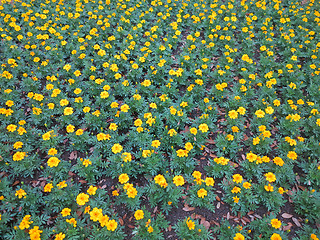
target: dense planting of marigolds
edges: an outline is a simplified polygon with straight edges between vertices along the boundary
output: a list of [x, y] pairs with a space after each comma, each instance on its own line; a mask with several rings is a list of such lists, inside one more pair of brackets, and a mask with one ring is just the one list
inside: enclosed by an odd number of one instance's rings
[[246, 239], [320, 239], [320, 34], [320, 2], [315, 0], [308, 1], [208, 0], [71, 0], [2, 0], [0, 7], [0, 194], [0, 234], [2, 239], [231, 239], [239, 240]]

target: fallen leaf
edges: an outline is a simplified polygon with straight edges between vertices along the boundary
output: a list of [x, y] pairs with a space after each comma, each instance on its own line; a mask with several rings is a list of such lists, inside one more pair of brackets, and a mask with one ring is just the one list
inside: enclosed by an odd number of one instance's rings
[[195, 207], [189, 207], [188, 205], [184, 205], [186, 206], [182, 209], [187, 212], [195, 210]]
[[297, 221], [299, 220], [293, 217], [292, 218], [293, 222], [299, 227], [302, 227], [299, 221]]
[[122, 218], [119, 218], [119, 222], [122, 227], [124, 224], [124, 220], [123, 222]]
[[292, 217], [293, 215], [286, 213], [284, 213], [281, 215], [282, 217], [287, 219]]
[[172, 226], [170, 224], [167, 229], [169, 231], [173, 230], [172, 229]]
[[286, 231], [290, 230], [293, 225], [291, 222], [288, 222], [288, 225], [282, 227], [283, 232], [284, 231]]
[[221, 200], [219, 196], [216, 196], [216, 200], [218, 201], [222, 201]]
[[127, 226], [130, 228], [134, 228], [136, 227], [130, 224]]
[[213, 224], [218, 226], [219, 228], [220, 226], [221, 225], [217, 222], [213, 220], [211, 220], [210, 223], [214, 223]]
[[207, 142], [210, 144], [215, 144], [215, 141], [212, 139], [207, 139]]
[[230, 213], [228, 212], [226, 217], [227, 219], [228, 221], [230, 217]]
[[221, 205], [220, 202], [218, 202], [216, 207], [218, 208], [216, 209], [219, 209]]
[[210, 222], [206, 221], [204, 221], [204, 222], [200, 224], [204, 225], [205, 228], [208, 229], [210, 228]]
[[77, 159], [77, 151], [72, 151], [69, 157], [70, 161], [71, 160]]
[[79, 216], [77, 217], [80, 217], [82, 213], [83, 212], [79, 210], [77, 212], [76, 210], [76, 214]]
[[85, 180], [79, 180], [79, 182], [85, 184], [83, 183], [87, 183], [87, 181]]
[[156, 206], [153, 211], [153, 213], [156, 213], [158, 209], [158, 207]]
[[18, 185], [20, 181], [16, 180], [12, 185], [13, 186], [17, 185], [17, 183]]

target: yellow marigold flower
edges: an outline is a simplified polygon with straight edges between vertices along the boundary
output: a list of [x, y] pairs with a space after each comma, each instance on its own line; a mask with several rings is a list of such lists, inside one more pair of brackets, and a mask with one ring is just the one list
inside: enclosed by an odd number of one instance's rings
[[33, 226], [35, 227], [29, 230], [29, 234], [30, 240], [40, 240], [40, 235], [43, 231], [41, 229], [40, 231], [38, 226]]
[[269, 192], [273, 192], [274, 190], [273, 186], [272, 186], [269, 184], [264, 186], [265, 190]]
[[107, 225], [107, 230], [110, 231], [115, 231], [117, 227], [118, 224], [117, 223], [115, 220], [110, 220], [110, 222], [109, 220], [107, 224], [106, 227]]
[[16, 152], [13, 156], [13, 161], [19, 161], [23, 160], [26, 155], [26, 152], [21, 152], [20, 151]]
[[112, 152], [115, 154], [120, 153], [123, 149], [123, 148], [120, 144], [116, 143], [117, 144], [114, 144], [112, 148]]
[[129, 176], [126, 174], [121, 174], [119, 177], [119, 182], [122, 184], [127, 183], [129, 180]]
[[55, 240], [63, 240], [65, 238], [65, 234], [64, 234], [61, 232], [55, 236]]
[[11, 124], [7, 126], [7, 130], [10, 132], [14, 132], [16, 130], [17, 126], [13, 124]]
[[276, 176], [271, 172], [269, 172], [265, 174], [266, 180], [271, 183], [272, 182], [276, 181]]
[[108, 134], [101, 133], [97, 134], [97, 140], [99, 141], [106, 140], [110, 140], [111, 136]]
[[70, 218], [72, 219], [66, 219], [66, 222], [72, 225], [74, 226], [72, 227], [76, 227], [77, 226], [77, 222], [75, 218]]
[[233, 182], [240, 183], [243, 181], [243, 177], [239, 174], [234, 174], [233, 177]]
[[51, 190], [53, 187], [54, 186], [50, 183], [47, 183], [44, 187], [44, 192], [51, 192]]
[[102, 209], [100, 209], [96, 207], [89, 213], [90, 215], [90, 219], [94, 221], [94, 222], [99, 221], [99, 219], [103, 216]]
[[209, 186], [214, 186], [215, 181], [214, 180], [213, 178], [209, 177], [208, 176], [205, 180], [206, 185]]
[[271, 240], [282, 240], [281, 236], [279, 234], [275, 233], [274, 232], [270, 239]]
[[100, 217], [99, 222], [101, 226], [102, 227], [107, 226], [109, 219], [110, 218], [106, 215], [104, 215]]
[[168, 133], [172, 138], [172, 136], [177, 134], [177, 133], [174, 129], [170, 129], [168, 132]]
[[240, 233], [236, 233], [235, 237], [232, 239], [237, 240], [245, 240], [245, 237]]
[[228, 116], [232, 119], [236, 119], [238, 116], [238, 112], [234, 110], [232, 110], [228, 112]]
[[187, 227], [188, 225], [189, 230], [194, 230], [195, 228], [195, 223], [191, 220], [190, 220], [189, 216], [186, 221]]
[[12, 146], [16, 149], [18, 149], [22, 147], [23, 143], [19, 141], [18, 142], [14, 142], [16, 143]]
[[57, 154], [57, 150], [54, 148], [50, 148], [48, 151], [48, 155], [55, 156], [53, 155]]
[[137, 192], [136, 188], [132, 187], [128, 187], [130, 188], [127, 188], [127, 192], [126, 192], [129, 198], [135, 198], [137, 194]]
[[173, 182], [176, 186], [180, 186], [184, 185], [185, 182], [183, 176], [179, 175], [178, 175], [173, 178]]
[[275, 157], [273, 160], [274, 163], [279, 166], [283, 166], [284, 164], [284, 160], [283, 162], [282, 158], [278, 157]]
[[63, 210], [62, 208], [61, 214], [64, 218], [65, 217], [69, 215], [70, 215], [71, 211], [72, 210], [68, 208], [64, 208]]
[[281, 221], [280, 221], [277, 219], [272, 219], [271, 222], [272, 227], [277, 228], [275, 229], [279, 229], [281, 226]]
[[78, 77], [82, 74], [81, 73], [79, 70], [76, 70], [74, 73], [75, 76]]
[[131, 108], [126, 104], [125, 104], [121, 106], [120, 109], [122, 112], [129, 112], [127, 111]]
[[144, 218], [144, 214], [143, 210], [136, 210], [135, 214], [134, 215], [134, 216], [136, 220], [140, 220]]
[[89, 195], [88, 195], [84, 193], [80, 193], [80, 195], [79, 193], [76, 199], [78, 205], [82, 205], [81, 206], [86, 204], [89, 200]]
[[201, 198], [205, 198], [203, 197], [207, 196], [207, 190], [206, 190], [202, 188], [203, 189], [198, 190], [197, 193], [198, 197]]
[[66, 130], [69, 134], [70, 133], [74, 132], [75, 126], [69, 124], [66, 128]]
[[57, 185], [59, 189], [61, 189], [65, 187], [67, 187], [66, 181], [63, 181], [57, 184]]
[[236, 186], [230, 191], [233, 193], [241, 193], [241, 188], [240, 188]]
[[110, 130], [116, 131], [118, 126], [117, 125], [116, 123], [111, 123], [109, 127], [109, 131]]
[[60, 160], [56, 157], [50, 157], [47, 162], [48, 166], [51, 167], [57, 167], [60, 162]]
[[197, 129], [195, 128], [191, 128], [190, 131], [191, 134], [196, 135], [197, 133]]
[[151, 146], [157, 148], [160, 146], [161, 142], [159, 140], [156, 140], [152, 141], [152, 142]]
[[90, 112], [90, 107], [84, 107], [83, 110], [84, 113], [86, 113]]
[[125, 152], [123, 154], [122, 152], [121, 158], [122, 158], [124, 162], [130, 162], [132, 159], [132, 157], [131, 153]]
[[289, 151], [287, 155], [288, 158], [292, 160], [296, 160], [297, 158], [297, 154], [293, 151]]
[[245, 182], [244, 181], [243, 186], [245, 189], [250, 189], [251, 188], [251, 184], [249, 182]]
[[207, 124], [203, 123], [204, 124], [200, 124], [199, 127], [198, 127], [201, 132], [207, 132], [209, 129]]
[[243, 107], [239, 107], [237, 110], [237, 111], [240, 115], [244, 115], [246, 111], [247, 110]]
[[260, 109], [256, 111], [255, 114], [258, 118], [263, 118], [265, 115], [264, 111], [263, 111]]
[[20, 190], [16, 190], [15, 196], [19, 196], [18, 197], [20, 200], [21, 198], [26, 196], [26, 192], [22, 189], [18, 189]]
[[88, 194], [91, 195], [95, 195], [96, 193], [97, 188], [98, 187], [90, 186], [87, 191]]
[[234, 197], [233, 198], [234, 202], [237, 203], [238, 203], [240, 199], [238, 199], [240, 198], [236, 196]]
[[160, 185], [161, 187], [166, 188], [168, 184], [167, 184], [166, 180], [163, 175], [159, 175], [161, 174], [158, 175], [155, 177], [154, 178], [155, 183]]
[[73, 108], [71, 107], [66, 107], [64, 110], [64, 115], [72, 115], [73, 113]]

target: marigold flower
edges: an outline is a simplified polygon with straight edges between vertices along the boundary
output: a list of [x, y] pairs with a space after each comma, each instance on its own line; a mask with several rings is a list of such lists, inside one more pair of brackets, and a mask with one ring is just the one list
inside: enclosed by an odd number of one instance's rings
[[99, 221], [99, 219], [103, 216], [102, 209], [100, 209], [96, 207], [90, 212], [89, 211], [90, 217], [90, 219], [94, 221], [94, 222]]
[[203, 123], [204, 124], [200, 124], [199, 127], [198, 127], [201, 132], [207, 132], [209, 129], [207, 124]]
[[70, 215], [71, 211], [72, 210], [68, 208], [64, 208], [63, 210], [62, 208], [61, 214], [64, 218], [65, 217], [69, 215]]
[[240, 183], [243, 181], [243, 177], [239, 174], [234, 174], [233, 177], [233, 182]]
[[56, 157], [50, 157], [47, 162], [48, 166], [51, 167], [57, 167], [60, 162], [60, 160]]
[[50, 183], [47, 183], [44, 187], [44, 192], [51, 192], [51, 190], [53, 187], [54, 186]]
[[136, 210], [135, 214], [134, 215], [134, 216], [136, 220], [140, 220], [144, 218], [144, 214], [143, 210]]
[[63, 240], [65, 238], [65, 234], [64, 234], [61, 232], [55, 236], [55, 240]]
[[272, 227], [277, 228], [275, 229], [279, 229], [281, 226], [281, 221], [280, 221], [277, 219], [272, 219], [271, 222]]
[[228, 116], [232, 119], [236, 119], [238, 116], [238, 112], [234, 110], [232, 110], [228, 112]]
[[270, 182], [270, 183], [276, 181], [276, 176], [271, 172], [269, 172], [265, 174], [266, 180]]
[[207, 196], [207, 190], [206, 190], [202, 188], [203, 189], [198, 190], [197, 193], [198, 197], [201, 198], [205, 198], [203, 197]]
[[114, 144], [112, 148], [112, 152], [115, 154], [120, 153], [123, 149], [123, 148], [120, 144], [116, 143], [117, 144]]
[[176, 186], [180, 186], [184, 185], [185, 181], [183, 177], [184, 176], [178, 175], [173, 178], [173, 182]]
[[22, 189], [18, 189], [20, 190], [16, 190], [15, 196], [19, 196], [18, 197], [20, 200], [21, 198], [26, 196], [26, 192]]
[[296, 160], [297, 158], [297, 154], [293, 151], [289, 151], [287, 155], [288, 158], [292, 160]]
[[155, 183], [160, 185], [161, 187], [166, 188], [168, 184], [167, 184], [166, 180], [163, 175], [160, 174], [155, 177], [154, 178]]
[[87, 191], [88, 194], [91, 195], [95, 195], [96, 193], [97, 188], [98, 187], [90, 186]]
[[237, 240], [245, 240], [245, 237], [240, 233], [236, 233], [235, 237], [232, 239]]
[[273, 192], [274, 190], [273, 185], [272, 187], [269, 183], [268, 185], [266, 185], [265, 184], [264, 189], [269, 192]]
[[281, 236], [279, 234], [275, 233], [274, 232], [270, 239], [271, 240], [282, 240]]
[[79, 193], [76, 199], [78, 205], [85, 205], [89, 200], [89, 195], [88, 195], [84, 193], [80, 193], [80, 195]]
[[129, 176], [126, 174], [121, 174], [119, 177], [119, 181], [122, 185], [123, 184], [129, 181]]
[[117, 227], [118, 224], [117, 223], [115, 220], [109, 220], [106, 226], [107, 226], [107, 230], [111, 231], [115, 231]]
[[188, 225], [189, 230], [194, 230], [195, 228], [195, 223], [191, 220], [190, 220], [189, 216], [186, 221], [187, 227]]
[[71, 107], [66, 107], [64, 110], [64, 115], [72, 115], [73, 113], [73, 108]]

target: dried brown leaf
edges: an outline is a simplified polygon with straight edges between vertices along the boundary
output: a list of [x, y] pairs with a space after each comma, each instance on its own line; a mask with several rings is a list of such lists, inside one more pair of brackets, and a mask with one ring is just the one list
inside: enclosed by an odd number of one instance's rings
[[182, 209], [187, 212], [195, 210], [195, 207], [191, 207], [185, 204], [185, 207]]
[[286, 213], [284, 213], [281, 215], [282, 217], [287, 219], [292, 217], [293, 215]]
[[292, 216], [292, 220], [298, 227], [302, 227], [302, 226], [298, 220], [299, 219], [297, 219], [293, 217]]

